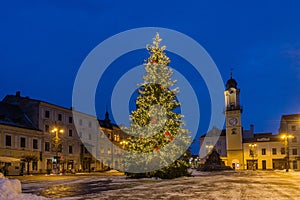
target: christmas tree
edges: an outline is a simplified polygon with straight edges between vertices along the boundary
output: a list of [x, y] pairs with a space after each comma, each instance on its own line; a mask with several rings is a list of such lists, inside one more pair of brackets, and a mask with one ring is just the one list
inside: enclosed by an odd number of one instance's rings
[[160, 45], [161, 40], [158, 32], [153, 40], [153, 44], [150, 44], [146, 47], [150, 54], [149, 58], [145, 60], [144, 64], [146, 73], [143, 77], [144, 82], [139, 85], [138, 96], [136, 102], [136, 110], [132, 111], [131, 116], [131, 122], [130, 126], [126, 131], [131, 137], [128, 141], [126, 148], [124, 163], [124, 171], [127, 171], [129, 176], [136, 177], [149, 177], [172, 178], [187, 175], [188, 162], [188, 158], [187, 150], [190, 144], [190, 138], [188, 130], [184, 129], [183, 117], [180, 113], [175, 111], [180, 107], [180, 103], [176, 100], [176, 95], [179, 92], [177, 88], [171, 89], [177, 81], [172, 80], [173, 71], [168, 67], [170, 60], [166, 55], [164, 51], [166, 47]]

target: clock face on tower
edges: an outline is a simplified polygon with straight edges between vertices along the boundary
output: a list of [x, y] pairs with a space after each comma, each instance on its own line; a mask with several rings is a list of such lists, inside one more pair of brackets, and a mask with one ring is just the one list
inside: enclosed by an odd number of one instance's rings
[[230, 117], [228, 121], [229, 125], [233, 126], [238, 124], [238, 118], [236, 117]]

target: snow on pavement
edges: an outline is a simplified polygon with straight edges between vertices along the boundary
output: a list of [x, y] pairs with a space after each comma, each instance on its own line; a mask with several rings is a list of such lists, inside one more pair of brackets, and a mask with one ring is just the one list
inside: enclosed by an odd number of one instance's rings
[[[63, 179], [50, 182], [40, 181], [26, 181], [22, 183], [23, 191], [25, 187], [28, 192], [51, 190], [50, 188], [53, 186], [55, 191], [62, 186], [66, 186], [61, 192], [66, 192], [61, 200], [105, 199], [137, 199], [190, 199], [221, 200], [226, 199], [247, 200], [258, 199], [295, 200], [300, 199], [300, 172], [296, 172], [292, 171], [288, 173], [284, 171], [236, 171], [214, 172], [201, 172], [193, 171], [193, 177], [184, 177], [171, 180], [149, 179], [127, 179], [123, 176], [101, 176], [73, 177], [70, 179]], [[16, 191], [9, 199], [36, 199], [43, 198], [40, 196], [35, 196], [31, 194], [17, 194]], [[80, 186], [83, 186], [94, 189], [89, 193], [76, 194], [68, 192], [68, 187], [74, 190], [73, 185], [78, 186], [75, 190], [80, 193]], [[48, 197], [57, 198], [49, 193]], [[49, 183], [51, 186], [47, 186]], [[0, 193], [2, 194], [1, 188]]]

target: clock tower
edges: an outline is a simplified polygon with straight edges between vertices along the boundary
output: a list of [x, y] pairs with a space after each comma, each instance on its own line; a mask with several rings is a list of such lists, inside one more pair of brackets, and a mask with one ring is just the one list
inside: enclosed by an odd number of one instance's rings
[[243, 156], [242, 133], [242, 125], [241, 120], [242, 108], [240, 105], [240, 90], [237, 86], [236, 80], [232, 78], [232, 72], [230, 78], [226, 84], [226, 89], [224, 92], [225, 98], [225, 102], [226, 110], [225, 108], [226, 122], [226, 134], [227, 156], [227, 165], [235, 169], [244, 169]]

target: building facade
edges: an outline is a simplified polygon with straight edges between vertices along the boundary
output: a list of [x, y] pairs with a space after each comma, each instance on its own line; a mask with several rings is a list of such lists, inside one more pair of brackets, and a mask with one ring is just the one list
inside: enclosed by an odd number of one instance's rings
[[225, 102], [225, 114], [226, 122], [224, 131], [214, 128], [207, 133], [200, 137], [200, 157], [204, 161], [207, 155], [212, 150], [210, 149], [215, 148], [226, 165], [238, 170], [241, 169], [287, 169], [287, 168], [296, 170], [299, 169], [300, 159], [299, 153], [300, 149], [300, 114], [288, 115], [283, 115], [281, 119], [280, 126], [278, 134], [266, 133], [254, 133], [254, 127], [252, 124], [249, 130], [244, 130], [242, 123], [242, 107], [240, 104], [240, 90], [237, 86], [237, 82], [231, 76], [226, 84], [226, 88], [224, 92]]
[[[25, 136], [26, 140], [25, 149], [39, 158], [37, 162], [37, 167], [32, 168], [31, 173], [46, 173], [65, 172], [88, 171], [98, 171], [119, 166], [121, 157], [120, 144], [121, 140], [126, 137], [125, 135], [117, 125], [111, 123], [107, 112], [104, 120], [99, 120], [95, 117], [84, 113], [74, 111], [72, 108], [66, 108], [43, 101], [32, 99], [28, 97], [22, 97], [18, 91], [15, 95], [7, 95], [1, 102], [6, 108], [13, 107], [19, 109], [28, 121], [29, 127], [20, 127], [27, 130], [19, 131], [20, 128], [13, 124], [8, 129], [6, 124], [1, 126], [0, 145], [1, 152], [9, 152], [9, 158], [21, 159], [19, 152], [22, 148], [16, 143], [20, 143], [20, 138]], [[11, 135], [11, 146], [5, 145], [7, 135]], [[22, 138], [22, 147], [24, 142]], [[36, 165], [34, 162], [30, 165]], [[7, 162], [5, 164], [12, 164]]]

